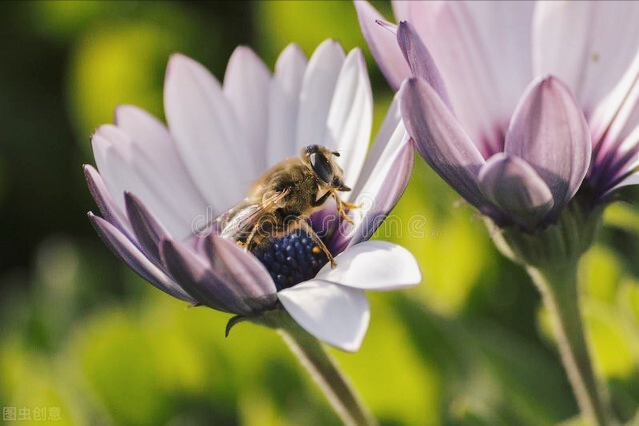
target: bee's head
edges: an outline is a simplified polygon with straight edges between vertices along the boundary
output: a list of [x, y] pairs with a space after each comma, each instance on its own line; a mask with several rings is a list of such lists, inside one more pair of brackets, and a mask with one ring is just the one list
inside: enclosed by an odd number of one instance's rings
[[339, 166], [333, 160], [333, 156], [339, 157], [339, 153], [335, 151], [331, 151], [326, 147], [318, 145], [309, 145], [302, 149], [301, 156], [305, 163], [313, 172], [320, 182], [320, 186], [327, 186], [332, 189], [340, 191], [350, 191], [351, 189], [343, 182], [342, 178], [343, 172]]

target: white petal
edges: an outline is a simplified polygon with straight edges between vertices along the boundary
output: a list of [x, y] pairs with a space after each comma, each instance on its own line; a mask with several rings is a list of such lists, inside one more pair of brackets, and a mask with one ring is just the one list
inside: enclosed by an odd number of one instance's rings
[[373, 103], [371, 89], [365, 62], [360, 49], [355, 49], [350, 52], [345, 60], [338, 78], [327, 121], [328, 131], [323, 145], [336, 148], [340, 155], [338, 162], [343, 169], [345, 174], [344, 178], [346, 185], [353, 185], [362, 168], [370, 140], [372, 123]]
[[[296, 137], [297, 144], [295, 152], [299, 152], [303, 147], [313, 144], [322, 145], [326, 143], [327, 120], [337, 81], [345, 56], [342, 47], [335, 40], [327, 40], [318, 47], [309, 61], [301, 90]], [[336, 146], [329, 146], [330, 149], [336, 149]]]
[[596, 108], [590, 121], [590, 125], [593, 136], [593, 152], [598, 153], [594, 164], [605, 161], [605, 157], [612, 155], [621, 148], [623, 141], [628, 139], [639, 123], [639, 54], [633, 64], [616, 87]]
[[302, 84], [307, 65], [307, 59], [301, 50], [297, 45], [291, 44], [280, 54], [275, 67], [275, 75], [271, 82], [269, 104], [268, 146], [266, 154], [267, 168], [290, 156], [298, 155], [298, 149], [296, 143], [296, 138], [298, 114]]
[[269, 111], [268, 95], [271, 76], [268, 69], [255, 53], [251, 49], [243, 46], [236, 48], [228, 63], [224, 80], [224, 93], [234, 110], [238, 125], [235, 131], [236, 140], [232, 143], [245, 146], [247, 155], [244, 159], [244, 169], [246, 179], [252, 181], [258, 178], [261, 173], [267, 168], [265, 158], [267, 150], [267, 127]]
[[171, 176], [167, 176], [167, 170], [158, 168], [147, 156], [145, 151], [141, 150], [129, 137], [117, 127], [110, 125], [103, 125], [98, 128], [92, 138], [97, 165], [103, 178], [117, 205], [122, 211], [126, 210], [124, 203], [124, 191], [130, 192], [137, 196], [156, 215], [159, 220], [167, 229], [171, 235], [181, 238], [187, 237], [191, 231], [191, 222], [194, 216], [205, 212], [204, 203], [197, 203], [193, 205], [180, 205], [175, 202], [180, 196], [175, 197], [171, 190], [172, 184], [165, 184], [171, 180]]
[[[365, 163], [358, 178], [355, 186], [353, 186], [352, 197], [354, 199], [361, 193], [369, 193], [379, 186], [373, 182], [380, 173], [380, 171], [390, 163], [392, 158], [401, 146], [403, 139], [406, 134], [405, 128], [401, 120], [401, 116], [399, 110], [399, 99], [396, 95], [388, 110], [371, 148], [366, 157]], [[369, 187], [372, 183], [373, 187], [363, 189], [365, 185]]]
[[533, 25], [533, 57], [534, 69], [537, 75], [552, 74], [562, 79], [573, 91], [587, 116], [591, 114], [600, 101], [613, 89], [638, 53], [639, 45], [639, 3], [623, 1], [587, 1], [581, 2], [554, 1], [550, 2], [539, 2], [535, 10]]
[[251, 183], [245, 179], [244, 168], [240, 166], [245, 163], [245, 145], [236, 143], [235, 136], [237, 120], [216, 79], [200, 64], [182, 55], [173, 55], [168, 66], [164, 94], [166, 116], [171, 133], [175, 139], [178, 150], [200, 192], [212, 206], [215, 214], [227, 209], [243, 198], [243, 190]]
[[196, 187], [178, 153], [173, 140], [167, 129], [160, 122], [145, 111], [133, 106], [119, 106], [116, 111], [116, 126], [131, 138], [132, 158], [135, 167], [145, 171], [147, 181], [151, 181], [162, 198], [157, 202], [167, 203], [177, 210], [175, 216], [170, 222], [159, 215], [159, 218], [170, 234], [181, 238], [187, 236], [191, 231], [191, 223], [195, 217], [204, 213], [207, 207], [206, 202]]
[[421, 274], [416, 260], [410, 252], [401, 246], [385, 241], [374, 240], [360, 243], [353, 246], [339, 255], [335, 259], [337, 266], [332, 269], [330, 264], [325, 265], [316, 275], [316, 279], [324, 280], [359, 289], [374, 290], [391, 290], [415, 285], [421, 282]]
[[321, 340], [342, 350], [353, 352], [358, 350], [364, 338], [369, 322], [370, 316], [369, 305], [364, 292], [360, 290], [341, 286], [325, 281], [314, 279], [283, 290], [278, 293], [279, 299], [292, 318], [309, 333]]
[[[368, 155], [360, 176], [349, 197], [345, 199], [356, 204], [359, 208], [350, 211], [350, 215], [355, 223], [355, 227], [343, 221], [338, 231], [349, 245], [353, 245], [364, 240], [368, 240], [387, 213], [392, 209], [405, 189], [411, 174], [414, 159], [413, 146], [399, 116], [398, 99], [397, 96], [390, 108], [371, 149]], [[336, 248], [342, 247], [338, 244]]]

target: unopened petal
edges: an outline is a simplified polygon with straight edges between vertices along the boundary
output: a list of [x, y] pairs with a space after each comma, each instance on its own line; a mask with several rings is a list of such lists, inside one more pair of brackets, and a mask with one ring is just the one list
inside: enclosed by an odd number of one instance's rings
[[525, 159], [543, 180], [553, 194], [554, 202], [553, 208], [556, 213], [567, 204], [577, 191], [588, 169], [591, 155], [591, 143], [589, 130], [583, 114], [569, 89], [555, 77], [547, 77], [533, 81], [523, 96], [514, 113], [506, 136], [505, 153]]
[[552, 193], [548, 187], [531, 166], [524, 161], [516, 157], [501, 153], [490, 158], [479, 174], [479, 182], [481, 190], [493, 203], [501, 208], [516, 223], [528, 229], [533, 229], [552, 208], [554, 203]]
[[370, 318], [369, 304], [363, 291], [357, 289], [341, 286], [322, 280], [314, 279], [284, 290], [278, 293], [279, 300], [294, 320], [308, 332], [319, 339], [340, 349], [351, 352], [357, 351], [360, 347], [366, 332]]
[[367, 1], [357, 0], [354, 2], [358, 17], [360, 26], [369, 48], [378, 65], [391, 86], [396, 91], [403, 80], [411, 75], [410, 70], [398, 46], [395, 34], [386, 28], [379, 25], [377, 21], [382, 21], [385, 19]]
[[412, 286], [421, 282], [421, 273], [415, 257], [406, 249], [398, 245], [389, 242], [376, 240], [363, 242], [355, 245], [339, 255], [335, 259], [337, 266], [332, 268], [330, 264], [325, 265], [317, 274], [315, 278], [363, 290], [392, 290]]
[[412, 24], [408, 22], [400, 22], [398, 29], [397, 36], [398, 42], [403, 54], [411, 69], [413, 76], [420, 78], [428, 82], [432, 86], [452, 112], [454, 110], [445, 87], [444, 82], [434, 61], [430, 53], [418, 35]]
[[477, 176], [481, 167], [485, 162], [482, 156], [449, 109], [441, 99], [438, 93], [426, 82], [420, 79], [413, 78], [404, 82], [400, 90], [400, 109], [404, 123], [409, 134], [415, 142], [418, 151], [425, 160], [440, 176], [469, 202], [482, 210], [486, 204], [477, 186]]

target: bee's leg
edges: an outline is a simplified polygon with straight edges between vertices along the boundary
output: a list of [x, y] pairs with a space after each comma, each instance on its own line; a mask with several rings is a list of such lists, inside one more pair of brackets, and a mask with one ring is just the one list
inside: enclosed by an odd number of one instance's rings
[[261, 224], [258, 220], [258, 223], [254, 226], [253, 227], [245, 242], [243, 247], [245, 252], [247, 252], [250, 245], [256, 234], [258, 230], [261, 225]]
[[325, 254], [329, 260], [333, 269], [337, 265], [334, 258], [330, 252], [314, 230], [306, 221], [302, 220], [299, 224], [302, 229], [306, 232]]
[[355, 225], [354, 221], [346, 214], [344, 207], [349, 209], [358, 208], [362, 206], [357, 206], [350, 203], [344, 202], [334, 191], [332, 194], [336, 202], [337, 209], [339, 214], [341, 218], [345, 220], [352, 225]]
[[320, 206], [325, 203], [328, 198], [332, 195], [335, 195], [330, 191], [328, 191], [322, 195], [319, 199], [315, 200], [312, 204], [313, 207], [317, 207]]

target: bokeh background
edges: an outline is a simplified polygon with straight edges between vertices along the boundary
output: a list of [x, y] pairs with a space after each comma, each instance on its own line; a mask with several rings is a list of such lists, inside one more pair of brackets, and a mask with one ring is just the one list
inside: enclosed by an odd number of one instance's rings
[[[238, 325], [226, 339], [223, 330], [229, 315], [202, 308], [191, 308], [153, 288], [116, 260], [91, 229], [85, 213], [96, 208], [84, 183], [81, 164], [93, 163], [89, 137], [98, 124], [111, 122], [114, 106], [124, 103], [139, 105], [163, 119], [162, 86], [166, 63], [171, 53], [182, 52], [207, 66], [220, 80], [233, 49], [242, 43], [254, 49], [271, 69], [280, 50], [296, 41], [309, 56], [322, 40], [335, 37], [348, 50], [360, 46], [366, 54], [376, 101], [376, 128], [393, 96], [366, 49], [351, 1], [216, 1], [19, 1], [0, 4], [0, 406], [32, 420], [6, 420], [0, 424], [113, 425], [339, 425], [327, 402], [276, 333], [251, 325]], [[373, 318], [361, 351], [351, 355], [330, 349], [382, 425], [541, 425], [568, 422], [578, 413], [539, 296], [524, 272], [497, 254], [481, 219], [418, 158], [411, 184], [389, 222], [376, 236], [402, 243], [418, 257], [425, 278], [421, 285], [403, 292], [370, 294]], [[618, 416], [628, 420], [639, 406], [639, 215], [631, 203], [618, 203], [609, 208], [598, 241], [582, 261], [583, 306], [599, 379], [606, 382]], [[374, 5], [392, 19], [389, 2], [375, 0]]]

